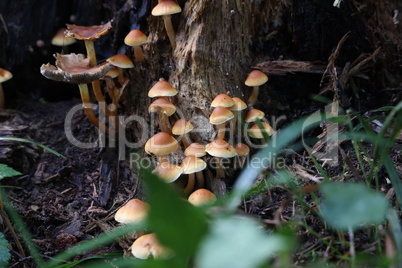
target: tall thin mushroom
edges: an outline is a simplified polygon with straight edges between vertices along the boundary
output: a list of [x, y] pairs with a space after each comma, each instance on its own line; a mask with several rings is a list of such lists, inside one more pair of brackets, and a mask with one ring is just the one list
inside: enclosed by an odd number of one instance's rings
[[262, 72], [258, 70], [254, 70], [249, 73], [249, 74], [245, 81], [245, 85], [246, 85], [253, 88], [252, 92], [248, 99], [248, 104], [249, 106], [253, 106], [258, 98], [259, 92], [259, 86], [263, 85], [264, 84], [268, 81], [268, 77]]
[[176, 46], [175, 33], [171, 20], [171, 15], [174, 14], [179, 13], [182, 11], [180, 6], [174, 1], [170, 0], [160, 2], [152, 9], [151, 14], [154, 16], [163, 16], [163, 18], [167, 34], [171, 44], [172, 48], [172, 50], [175, 50]]
[[5, 100], [4, 93], [2, 85], [3, 82], [7, 81], [13, 77], [12, 73], [4, 69], [0, 68], [0, 109], [3, 109], [5, 106]]

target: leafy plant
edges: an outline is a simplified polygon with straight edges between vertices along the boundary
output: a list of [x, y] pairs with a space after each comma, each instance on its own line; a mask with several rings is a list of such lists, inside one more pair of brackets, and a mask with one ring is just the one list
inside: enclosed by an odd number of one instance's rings
[[8, 247], [9, 243], [8, 242], [4, 236], [4, 234], [0, 232], [0, 267], [7, 267], [10, 259], [11, 257], [10, 251]]
[[10, 177], [22, 175], [21, 173], [6, 165], [0, 163], [0, 180], [6, 178], [6, 177]]

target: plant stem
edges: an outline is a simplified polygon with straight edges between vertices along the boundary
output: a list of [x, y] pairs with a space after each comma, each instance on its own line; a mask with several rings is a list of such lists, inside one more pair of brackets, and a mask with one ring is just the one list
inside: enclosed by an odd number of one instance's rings
[[258, 97], [259, 93], [259, 88], [258, 86], [254, 86], [252, 92], [252, 93], [249, 98], [248, 100], [248, 104], [249, 106], [253, 106], [255, 103]]
[[163, 15], [163, 18], [167, 34], [171, 44], [173, 52], [175, 50], [176, 46], [175, 33], [171, 20], [171, 15]]
[[192, 174], [188, 174], [188, 181], [186, 186], [184, 190], [184, 192], [187, 196], [188, 195], [193, 191], [195, 183], [195, 173], [190, 173]]
[[226, 122], [222, 123], [218, 125], [217, 124], [217, 129], [218, 133], [216, 139], [220, 139], [223, 140], [225, 136], [225, 130]]
[[145, 61], [145, 57], [143, 52], [141, 46], [134, 46], [134, 56], [137, 61], [142, 63], [143, 62]]

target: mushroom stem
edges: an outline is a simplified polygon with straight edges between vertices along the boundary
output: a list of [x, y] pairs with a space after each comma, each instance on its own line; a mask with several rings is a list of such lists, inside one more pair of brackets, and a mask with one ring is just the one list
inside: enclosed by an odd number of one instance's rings
[[225, 177], [225, 172], [222, 166], [221, 160], [223, 159], [220, 157], [215, 157], [217, 161], [216, 176], [217, 179], [220, 179]]
[[3, 88], [0, 82], [0, 109], [3, 109], [5, 106], [5, 98]]
[[219, 124], [217, 126], [218, 133], [216, 139], [218, 139], [223, 140], [225, 136], [225, 132], [226, 122]]
[[85, 40], [85, 45], [87, 53], [87, 57], [90, 59], [90, 63], [89, 63], [91, 67], [96, 66], [97, 62], [97, 60], [94, 46], [94, 42], [91, 40]]
[[158, 156], [159, 165], [161, 163], [168, 162], [167, 155], [162, 155]]
[[232, 111], [234, 115], [234, 116], [231, 122], [230, 131], [230, 136], [233, 137], [234, 137], [234, 135], [237, 129], [236, 130], [237, 119], [239, 116], [239, 112], [237, 111]]
[[188, 134], [184, 134], [183, 136], [182, 134], [182, 138], [183, 144], [185, 148], [183, 149], [185, 149], [191, 144], [187, 135]]
[[167, 34], [171, 44], [172, 48], [172, 50], [175, 50], [176, 46], [175, 33], [171, 20], [171, 15], [163, 15], [163, 18]]
[[171, 130], [168, 124], [169, 124], [168, 116], [163, 112], [162, 111], [158, 111], [159, 121], [159, 125], [162, 132], [167, 132], [165, 133], [171, 134]]
[[108, 129], [104, 124], [97, 119], [91, 107], [91, 104], [90, 97], [87, 84], [78, 84], [79, 88], [84, 111], [89, 121], [96, 126], [102, 131], [106, 133]]
[[192, 174], [188, 174], [188, 181], [186, 186], [184, 190], [184, 192], [187, 196], [188, 195], [193, 191], [195, 183], [195, 173], [190, 173]]
[[145, 56], [143, 52], [141, 47], [139, 46], [134, 46], [134, 55], [135, 59], [139, 62], [144, 62], [145, 60]]
[[196, 175], [197, 184], [197, 188], [203, 188], [205, 184], [205, 180], [203, 174], [203, 172], [201, 171], [199, 172], [197, 172]]
[[253, 90], [251, 94], [248, 99], [248, 104], [249, 106], [253, 106], [255, 103], [258, 97], [259, 93], [259, 86], [255, 86], [254, 85]]

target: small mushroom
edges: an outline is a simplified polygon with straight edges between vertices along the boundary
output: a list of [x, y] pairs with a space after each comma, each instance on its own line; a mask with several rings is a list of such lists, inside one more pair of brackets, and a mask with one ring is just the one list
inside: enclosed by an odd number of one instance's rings
[[234, 101], [234, 105], [227, 108], [234, 113], [234, 117], [231, 123], [231, 133], [233, 133], [234, 135], [235, 132], [237, 121], [240, 116], [241, 112], [247, 108], [247, 104], [242, 100], [239, 98], [235, 97], [231, 99]]
[[195, 206], [203, 206], [212, 204], [216, 202], [217, 198], [215, 194], [210, 191], [206, 189], [200, 188], [202, 189], [198, 189], [192, 193], [190, 195], [188, 198], [189, 203], [190, 203]]
[[263, 128], [261, 129], [259, 125], [256, 123], [250, 128], [248, 132], [250, 137], [263, 140], [262, 141], [262, 144], [266, 144], [265, 135], [272, 136], [275, 132], [275, 130], [269, 124], [265, 122], [261, 122]]
[[235, 105], [235, 103], [231, 97], [226, 94], [218, 94], [211, 103], [211, 107], [223, 107], [228, 108], [234, 105]]
[[234, 146], [234, 150], [235, 149], [237, 154], [237, 158], [235, 163], [235, 167], [238, 168], [243, 168], [244, 163], [246, 159], [246, 157], [250, 152], [250, 147], [243, 143], [238, 143]]
[[75, 39], [71, 37], [66, 37], [64, 33], [66, 29], [67, 28], [60, 28], [52, 38], [51, 40], [51, 44], [55, 46], [59, 46], [62, 47], [70, 45], [76, 43], [76, 39]]
[[218, 133], [216, 139], [224, 139], [225, 135], [226, 126], [226, 122], [231, 120], [234, 116], [234, 114], [228, 109], [224, 107], [216, 107], [211, 114], [209, 120], [210, 118], [210, 123], [214, 125], [217, 125], [217, 129]]
[[264, 118], [265, 114], [263, 111], [253, 108], [247, 112], [245, 119], [245, 122], [249, 123], [254, 122], [258, 119], [260, 120]]
[[124, 224], [132, 224], [139, 223], [145, 220], [147, 216], [149, 209], [149, 205], [145, 202], [142, 201], [138, 199], [130, 199], [126, 204], [119, 208], [114, 216], [114, 219], [118, 222]]
[[159, 97], [165, 98], [170, 97], [176, 96], [178, 92], [176, 88], [175, 88], [169, 83], [165, 81], [158, 81], [158, 82], [154, 84], [154, 86], [150, 89], [148, 93], [148, 97], [152, 98]]
[[[192, 143], [185, 149], [184, 154], [187, 156], [192, 156], [200, 158], [206, 155], [205, 146], [201, 144], [197, 143]], [[197, 183], [197, 188], [201, 188], [204, 187], [205, 182], [204, 177], [202, 172], [198, 172], [196, 173]]]
[[129, 46], [133, 47], [135, 59], [139, 62], [144, 62], [145, 58], [144, 54], [142, 50], [141, 45], [147, 42], [147, 36], [141, 31], [137, 29], [135, 29], [130, 31], [127, 35], [124, 40], [124, 43], [128, 46]]
[[225, 174], [224, 170], [222, 166], [222, 158], [232, 158], [236, 156], [236, 150], [228, 143], [226, 141], [217, 139], [210, 143], [206, 145], [205, 149], [208, 154], [215, 157], [217, 160], [216, 174], [216, 178], [224, 178]]
[[[185, 194], [189, 194], [193, 191], [195, 184], [195, 173], [201, 173], [207, 166], [207, 164], [200, 158], [198, 158], [194, 156], [186, 156], [183, 160], [181, 164], [181, 166], [183, 169], [183, 174], [188, 174], [188, 181], [184, 191]], [[202, 181], [198, 181], [199, 186], [204, 184], [204, 182]], [[203, 181], [203, 176], [201, 177], [197, 177], [197, 179], [202, 178]]]
[[159, 98], [152, 102], [148, 108], [149, 113], [150, 112], [157, 112], [159, 117], [159, 124], [161, 131], [171, 134], [172, 130], [171, 131], [170, 123], [168, 117], [174, 114], [176, 110], [176, 107], [169, 101], [163, 98]]
[[186, 119], [180, 119], [176, 121], [172, 128], [172, 133], [175, 135], [181, 135], [184, 147], [185, 148], [187, 148], [190, 144], [190, 142], [188, 136], [187, 136], [190, 131], [194, 129], [194, 127], [190, 122], [185, 120]]
[[153, 173], [157, 175], [161, 178], [168, 183], [171, 183], [177, 180], [183, 172], [183, 168], [180, 166], [167, 162], [161, 162], [153, 171]]
[[171, 15], [174, 14], [179, 13], [182, 11], [180, 6], [174, 1], [170, 0], [160, 1], [152, 10], [151, 13], [154, 16], [163, 16], [165, 26], [167, 34], [171, 44], [172, 48], [172, 50], [175, 50], [176, 46], [175, 33], [171, 20]]
[[258, 70], [254, 70], [249, 73], [249, 74], [244, 84], [250, 87], [253, 87], [253, 90], [250, 96], [249, 95], [248, 104], [249, 106], [253, 106], [258, 98], [259, 92], [259, 86], [263, 85], [264, 84], [268, 81], [268, 77], [262, 72]]
[[141, 236], [135, 240], [131, 247], [131, 251], [134, 257], [141, 259], [147, 259], [151, 257], [154, 259], [167, 259], [172, 256], [172, 251], [167, 248], [161, 245], [154, 233], [146, 234]]
[[7, 81], [13, 77], [12, 73], [4, 69], [0, 68], [0, 109], [3, 109], [5, 106], [5, 98], [3, 89], [2, 84], [2, 83]]
[[145, 151], [149, 154], [153, 154], [157, 156], [158, 156], [159, 163], [166, 162], [167, 162], [167, 155], [177, 150], [178, 148], [178, 144], [177, 140], [170, 135], [164, 132], [160, 132], [151, 137], [146, 143], [145, 146]]

